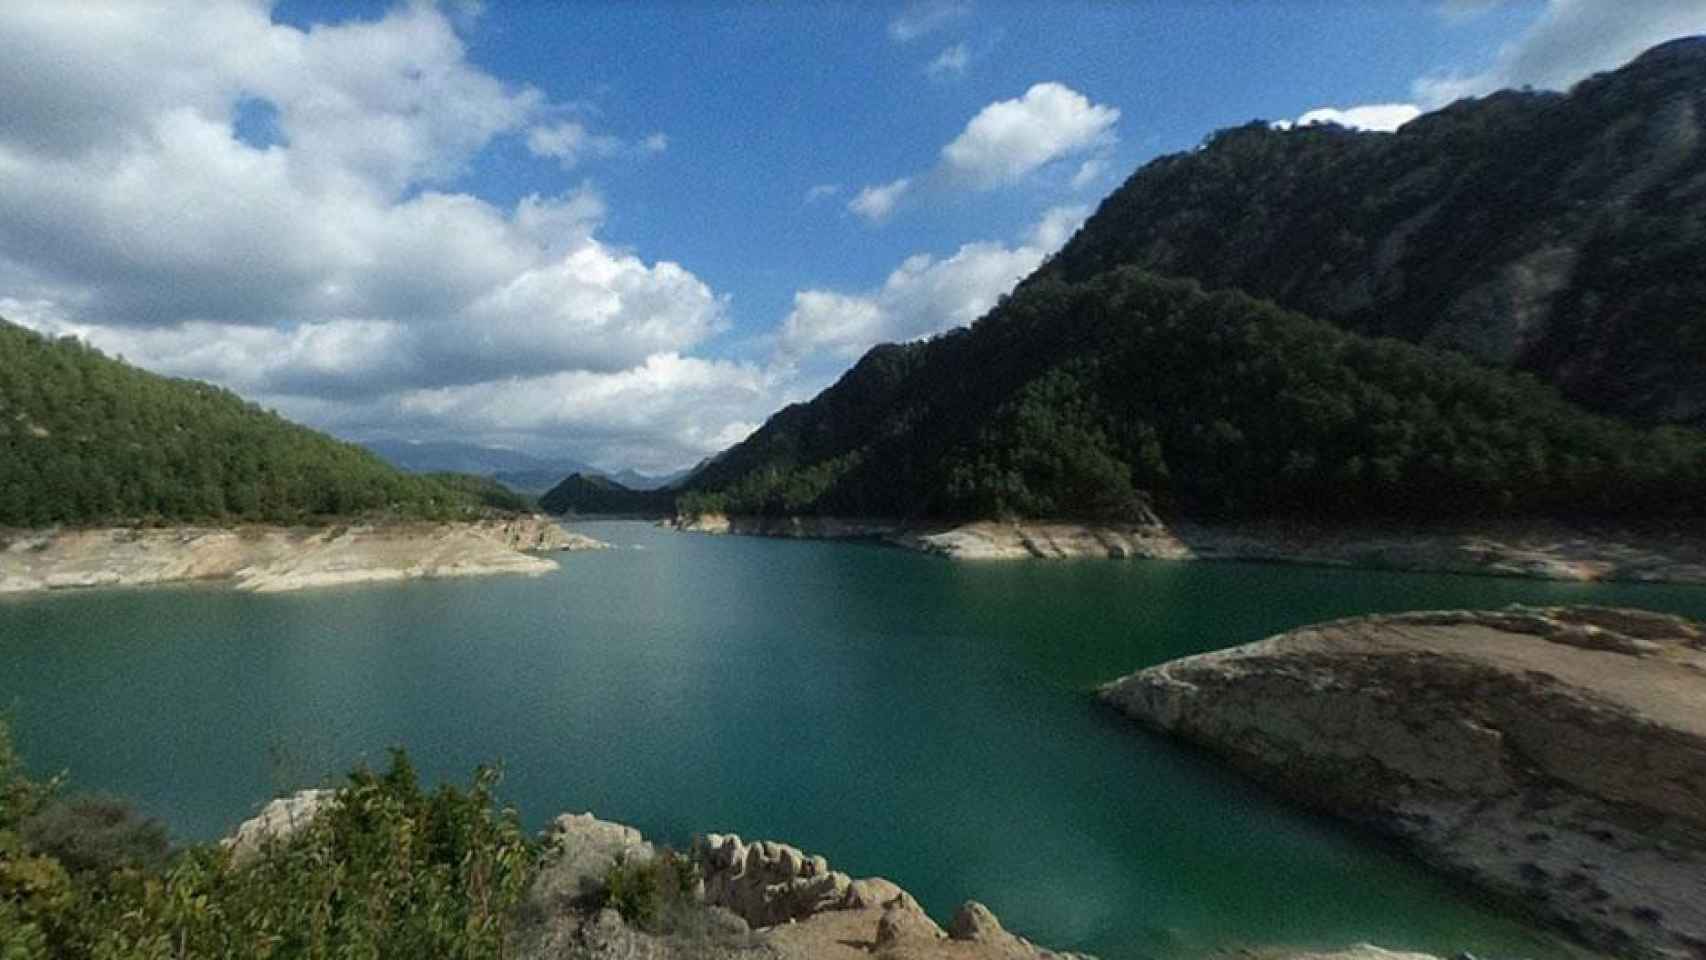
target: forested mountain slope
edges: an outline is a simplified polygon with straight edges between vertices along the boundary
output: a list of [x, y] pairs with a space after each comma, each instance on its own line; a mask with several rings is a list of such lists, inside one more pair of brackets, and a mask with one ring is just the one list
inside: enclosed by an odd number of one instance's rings
[[680, 504], [685, 512], [812, 513], [938, 520], [1002, 517], [1104, 519], [1140, 517], [1152, 509], [1203, 518], [1387, 519], [1426, 523], [1472, 518], [1700, 518], [1706, 507], [1706, 378], [1706, 38], [1671, 42], [1566, 94], [1509, 92], [1455, 104], [1386, 135], [1332, 127], [1277, 130], [1260, 123], [1216, 134], [1199, 150], [1153, 161], [1106, 200], [1071, 242], [976, 325], [921, 343], [879, 346], [814, 401], [786, 409], [695, 477]]
[[1621, 69], [1585, 80], [1568, 94], [1508, 91], [1451, 105], [1388, 134], [1322, 127], [1281, 131], [1260, 123], [1221, 132], [1193, 152], [1164, 157], [1139, 170], [1107, 200], [1042, 274], [1079, 282], [1120, 264], [1197, 279], [1211, 289], [1236, 288], [1359, 332], [1461, 350], [1481, 360], [1534, 373], [1589, 409], [1642, 420], [1706, 426], [1706, 184], [1706, 37], [1663, 44]]
[[922, 343], [880, 346], [812, 402], [789, 407], [701, 472], [679, 503], [684, 512], [811, 513], [935, 520], [1008, 516], [1113, 520], [1140, 517], [1147, 510], [1223, 519], [1287, 516], [1331, 520], [1390, 518], [1427, 522], [1479, 517], [1699, 517], [1706, 501], [1706, 437], [1685, 428], [1641, 429], [1581, 410], [1527, 375], [1488, 368], [1461, 354], [1361, 336], [1236, 292], [1206, 293], [1196, 284], [1121, 267], [1076, 284], [1040, 275], [975, 324]]
[[381, 512], [420, 517], [455, 517], [477, 510], [482, 494], [431, 478], [402, 475], [367, 451], [294, 424], [207, 383], [157, 376], [116, 361], [73, 339], [51, 340], [0, 320], [0, 526], [233, 519], [280, 521]]

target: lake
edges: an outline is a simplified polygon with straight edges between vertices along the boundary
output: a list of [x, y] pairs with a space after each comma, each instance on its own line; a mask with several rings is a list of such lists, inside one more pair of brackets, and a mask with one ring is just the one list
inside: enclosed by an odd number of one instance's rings
[[1364, 939], [1397, 948], [1498, 957], [1560, 955], [1559, 944], [1489, 909], [1356, 832], [1286, 807], [1195, 753], [1144, 732], [1093, 703], [1094, 685], [1169, 658], [1249, 641], [1311, 621], [1376, 611], [1570, 602], [1624, 604], [1706, 618], [1706, 589], [1639, 585], [1585, 585], [1251, 564], [1124, 561], [957, 563], [879, 546], [677, 534], [634, 523], [576, 525], [619, 549], [564, 555], [555, 575], [388, 584], [269, 596], [201, 586], [70, 593], [0, 601], [0, 694], [21, 749], [37, 773], [68, 769], [75, 787], [129, 795], [182, 838], [216, 838], [277, 792], [333, 778], [361, 759], [382, 765], [388, 745], [405, 744], [424, 775], [465, 780], [479, 762], [503, 763], [503, 794], [535, 828], [560, 812], [590, 810], [678, 846], [702, 830], [789, 841], [855, 875], [884, 874], [909, 889], [942, 921], [967, 897], [987, 902], [1009, 927], [1047, 945], [1115, 958], [1170, 958], [1252, 943], [1334, 947]]

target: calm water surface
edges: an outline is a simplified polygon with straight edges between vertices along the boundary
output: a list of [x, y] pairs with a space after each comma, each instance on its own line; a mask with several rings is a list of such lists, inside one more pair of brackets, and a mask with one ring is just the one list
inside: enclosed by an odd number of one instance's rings
[[1169, 957], [1247, 943], [1337, 946], [1361, 940], [1446, 954], [1466, 949], [1485, 957], [1558, 956], [1558, 945], [1482, 907], [1362, 836], [1280, 805], [1204, 760], [1097, 708], [1088, 692], [1096, 683], [1172, 657], [1245, 642], [1310, 621], [1382, 610], [1561, 602], [1619, 603], [1706, 617], [1706, 589], [1589, 585], [1254, 565], [1100, 561], [958, 564], [882, 547], [671, 534], [638, 523], [581, 526], [622, 549], [564, 556], [557, 575], [384, 585], [262, 597], [207, 587], [88, 592], [0, 602], [0, 697], [35, 770], [69, 769], [76, 786], [131, 795], [185, 838], [214, 838], [278, 791], [333, 777], [362, 758], [381, 764], [387, 745], [407, 744], [425, 775], [463, 780], [478, 762], [502, 761], [506, 795], [535, 827], [562, 810], [591, 810], [681, 845], [697, 830], [792, 841], [856, 875], [882, 873], [910, 889], [941, 919], [968, 896], [988, 902], [1010, 927], [1054, 947], [1089, 950], [1108, 958]]

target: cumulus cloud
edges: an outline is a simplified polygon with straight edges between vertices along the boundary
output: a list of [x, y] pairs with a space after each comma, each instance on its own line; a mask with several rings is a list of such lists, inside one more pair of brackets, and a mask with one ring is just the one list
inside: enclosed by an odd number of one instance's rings
[[816, 289], [798, 290], [778, 337], [778, 354], [788, 364], [822, 357], [842, 361], [856, 358], [876, 343], [911, 340], [972, 323], [1064, 243], [1081, 224], [1088, 211], [1082, 206], [1050, 208], [1014, 247], [997, 242], [967, 243], [942, 260], [923, 253], [906, 258], [877, 289], [854, 293]]
[[1121, 112], [1116, 108], [1092, 103], [1088, 98], [1063, 84], [1051, 82], [1034, 84], [1022, 97], [988, 104], [967, 125], [965, 129], [941, 151], [942, 169], [956, 181], [981, 190], [1015, 181], [1051, 161], [1108, 143]]
[[912, 178], [901, 178], [886, 184], [869, 186], [860, 190], [847, 204], [847, 209], [874, 225], [888, 220], [912, 184]]
[[776, 384], [771, 374], [754, 366], [660, 352], [634, 368], [612, 373], [573, 371], [406, 392], [392, 398], [394, 422], [436, 428], [448, 423], [483, 437], [564, 437], [572, 449], [599, 450], [605, 460], [659, 473], [681, 466], [677, 450], [714, 452], [745, 438], [771, 410]]
[[[1518, 39], [1502, 47], [1489, 69], [1470, 74], [1438, 74], [1423, 78], [1414, 85], [1417, 98], [1431, 108], [1468, 96], [1481, 96], [1499, 89], [1526, 86], [1562, 90], [1593, 73], [1616, 68], [1653, 45], [1678, 37], [1706, 33], [1706, 6], [1698, 0], [1642, 0], [1634, 5], [1627, 0], [1548, 0], [1539, 17]], [[1442, 9], [1459, 15], [1492, 5], [1492, 0], [1456, 0]]]
[[1309, 111], [1298, 117], [1294, 124], [1277, 124], [1282, 127], [1333, 124], [1353, 129], [1386, 132], [1392, 132], [1419, 116], [1422, 110], [1415, 104], [1403, 103], [1387, 103], [1356, 106], [1342, 109], [1330, 107], [1319, 108]]
[[963, 75], [970, 63], [970, 53], [965, 43], [959, 43], [945, 49], [926, 65], [925, 72], [931, 79], [943, 79]]
[[889, 35], [895, 42], [906, 43], [937, 31], [971, 12], [971, 4], [965, 0], [920, 0], [913, 3], [892, 19], [889, 24]]
[[871, 224], [879, 224], [891, 217], [904, 196], [920, 188], [988, 190], [1015, 183], [1051, 163], [1089, 154], [1070, 181], [1075, 190], [1091, 182], [1099, 175], [1116, 138], [1114, 127], [1121, 114], [1117, 108], [1091, 102], [1088, 97], [1058, 82], [1033, 84], [1020, 98], [992, 102], [977, 113], [954, 139], [941, 148], [937, 166], [926, 176], [901, 178], [886, 184], [863, 187], [847, 207]]
[[[697, 458], [768, 412], [767, 382], [751, 369], [694, 359], [687, 352], [726, 325], [727, 300], [678, 263], [649, 261], [598, 239], [606, 204], [588, 185], [502, 206], [444, 188], [495, 138], [512, 137], [565, 165], [628, 145], [568, 120], [537, 91], [504, 83], [472, 66], [446, 13], [429, 4], [401, 5], [379, 19], [301, 30], [271, 21], [268, 3], [0, 4], [0, 76], [7, 92], [6, 121], [0, 128], [0, 315], [50, 333], [76, 335], [152, 370], [213, 380], [314, 424], [356, 435], [412, 428], [450, 437], [509, 430], [509, 442], [618, 465], [674, 466]], [[275, 134], [262, 144], [238, 134], [241, 117], [263, 103]], [[492, 396], [556, 412], [500, 420]], [[645, 430], [617, 413], [642, 406], [663, 419]], [[630, 148], [656, 153], [668, 140], [656, 133]], [[586, 412], [569, 415], [564, 396], [587, 400]], [[641, 401], [669, 383], [680, 397]]]

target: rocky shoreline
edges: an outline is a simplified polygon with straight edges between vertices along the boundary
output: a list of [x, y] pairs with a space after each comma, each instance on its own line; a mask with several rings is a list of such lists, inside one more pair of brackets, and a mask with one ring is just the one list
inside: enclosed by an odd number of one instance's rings
[[[874, 956], [900, 960], [1092, 960], [1081, 955], [1050, 951], [1005, 930], [993, 913], [977, 901], [966, 901], [943, 930], [908, 892], [882, 877], [855, 879], [831, 868], [825, 859], [775, 841], [744, 842], [737, 835], [712, 833], [695, 836], [689, 857], [699, 870], [688, 899], [693, 918], [678, 918], [669, 932], [632, 925], [605, 903], [606, 881], [615, 867], [647, 864], [665, 854], [634, 828], [585, 813], [559, 815], [543, 833], [544, 861], [526, 896], [525, 921], [509, 949], [517, 958], [580, 958], [584, 960], [699, 960], [724, 957], [751, 960], [853, 960]], [[270, 843], [285, 840], [337, 799], [334, 790], [310, 789], [272, 801], [224, 841], [238, 869], [254, 859]]]
[[951, 527], [913, 527], [878, 519], [823, 517], [752, 517], [713, 514], [665, 523], [679, 531], [811, 539], [867, 539], [959, 560], [1090, 557], [1276, 562], [1403, 571], [1457, 573], [1571, 581], [1622, 581], [1706, 584], [1706, 541], [1681, 535], [1664, 536], [1623, 531], [1585, 531], [1543, 526], [1449, 530], [1385, 530], [1315, 527], [1274, 523], [1216, 526], [1184, 522], [1118, 525], [1030, 522], [980, 522]]
[[603, 548], [602, 542], [568, 531], [542, 515], [507, 515], [466, 522], [403, 521], [307, 527], [252, 525], [232, 528], [201, 526], [0, 531], [0, 595], [89, 587], [150, 585], [180, 582], [224, 582], [246, 591], [277, 592], [329, 586], [412, 579], [548, 572], [558, 566], [545, 553]]
[[1407, 846], [1425, 861], [1599, 948], [1622, 956], [1706, 959], [1706, 666], [1706, 625], [1631, 609], [1518, 607], [1496, 612], [1451, 611], [1356, 618], [1303, 628], [1253, 644], [1173, 661], [1132, 674], [1103, 688], [1101, 699], [1148, 726], [1198, 744], [1294, 801], [1364, 825]]

